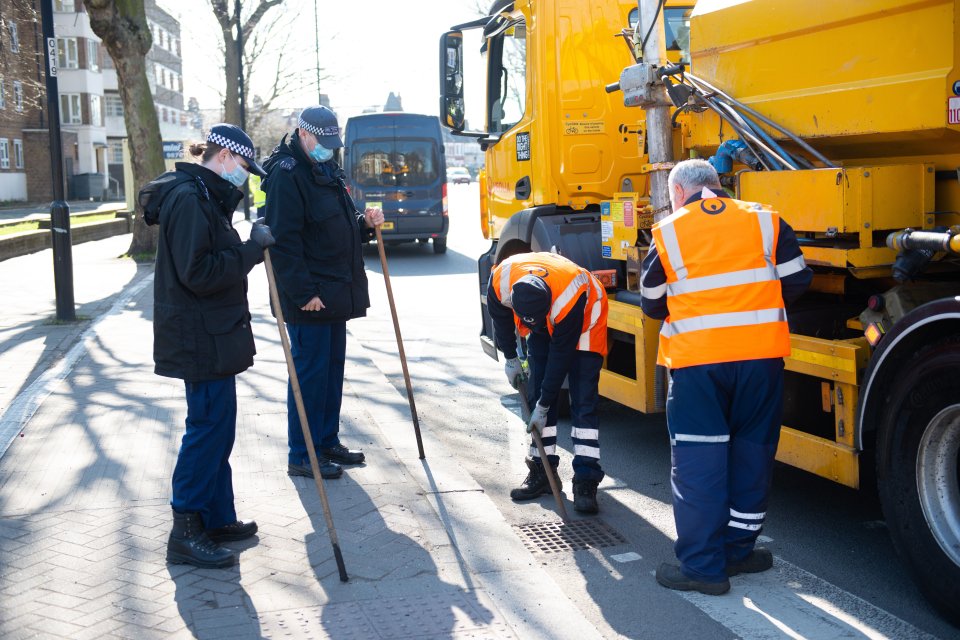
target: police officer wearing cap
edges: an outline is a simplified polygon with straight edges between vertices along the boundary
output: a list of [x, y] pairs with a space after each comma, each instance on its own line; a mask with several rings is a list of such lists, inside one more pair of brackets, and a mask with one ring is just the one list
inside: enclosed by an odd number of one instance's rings
[[670, 371], [666, 412], [672, 452], [671, 484], [677, 535], [675, 552], [680, 564], [662, 563], [655, 575], [663, 587], [719, 595], [730, 590], [729, 576], [765, 571], [773, 566], [770, 550], [755, 546], [766, 516], [768, 495], [780, 430], [783, 403], [784, 357], [792, 353], [785, 304], [799, 297], [813, 280], [793, 230], [777, 213], [760, 204], [734, 200], [721, 188], [717, 171], [705, 160], [695, 159], [679, 162], [670, 172], [668, 183], [673, 213], [652, 227], [654, 242], [641, 267], [642, 307], [648, 316], [662, 320], [657, 363]]
[[[235, 209], [243, 197], [240, 188], [250, 173], [265, 174], [254, 158], [253, 144], [245, 132], [231, 124], [217, 124], [211, 128], [205, 144], [191, 146], [191, 155], [200, 156], [200, 163], [179, 162], [173, 174], [165, 174], [142, 190], [153, 195], [158, 211], [159, 234], [154, 283], [154, 357], [156, 374], [185, 380], [187, 406], [186, 427], [173, 475], [172, 504], [174, 523], [167, 545], [167, 561], [205, 567], [223, 567], [236, 563], [236, 554], [219, 543], [246, 539], [257, 533], [257, 523], [237, 519], [229, 458], [235, 438], [237, 408], [235, 375], [252, 366], [255, 349], [248, 308], [246, 275], [263, 257], [263, 250], [273, 243], [269, 228], [258, 221], [253, 227], [248, 241], [242, 241], [231, 223]], [[149, 188], [157, 183], [163, 184], [158, 190]]]
[[[301, 111], [297, 128], [277, 145], [264, 165], [268, 175], [261, 187], [266, 194], [266, 219], [277, 241], [271, 252], [283, 315], [287, 323], [293, 357], [322, 477], [336, 478], [343, 474], [341, 464], [361, 464], [365, 458], [363, 452], [349, 449], [338, 438], [346, 349], [346, 320], [364, 316], [369, 305], [368, 286], [362, 254], [362, 241], [372, 238], [374, 226], [383, 223], [382, 211], [370, 209], [361, 214], [346, 189], [343, 172], [334, 158], [334, 150], [343, 147], [336, 115], [325, 106], [313, 106]], [[313, 477], [292, 389], [288, 382], [288, 475]]]
[[[530, 367], [530, 383], [527, 387], [528, 401], [532, 409], [527, 430], [538, 429], [554, 474], [559, 461], [556, 451], [558, 411], [557, 401], [564, 379], [568, 377], [571, 409], [571, 435], [574, 449], [573, 470], [574, 507], [579, 513], [598, 513], [597, 488], [604, 475], [599, 463], [599, 422], [596, 411], [600, 370], [606, 353], [607, 301], [603, 286], [589, 271], [561, 256], [549, 253], [525, 253], [509, 257], [494, 268], [488, 285], [487, 296], [488, 309], [494, 324], [496, 343], [506, 357], [505, 371], [509, 382], [516, 390], [527, 375], [518, 358], [516, 334], [526, 338]], [[525, 459], [529, 472], [521, 486], [511, 491], [511, 498], [517, 501], [532, 499], [550, 491], [546, 470], [535, 445], [531, 442], [530, 455]]]

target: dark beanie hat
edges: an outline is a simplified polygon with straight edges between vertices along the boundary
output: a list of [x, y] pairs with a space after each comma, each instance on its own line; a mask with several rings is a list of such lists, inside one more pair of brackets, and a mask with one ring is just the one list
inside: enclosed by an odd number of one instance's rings
[[552, 294], [550, 288], [542, 278], [534, 275], [526, 275], [517, 280], [512, 287], [511, 299], [514, 311], [526, 325], [533, 327], [544, 325], [552, 303]]

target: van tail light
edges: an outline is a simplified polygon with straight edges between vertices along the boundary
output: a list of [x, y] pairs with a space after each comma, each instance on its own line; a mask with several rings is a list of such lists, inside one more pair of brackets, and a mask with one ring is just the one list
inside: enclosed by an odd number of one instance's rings
[[447, 218], [448, 215], [448, 186], [445, 181], [442, 185], [442, 215]]

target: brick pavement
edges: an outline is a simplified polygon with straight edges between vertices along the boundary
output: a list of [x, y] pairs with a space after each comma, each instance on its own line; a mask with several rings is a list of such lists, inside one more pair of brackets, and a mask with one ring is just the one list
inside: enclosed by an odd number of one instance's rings
[[[182, 382], [153, 376], [151, 356], [152, 287], [147, 286], [84, 333], [82, 351], [63, 380], [54, 386], [0, 460], [0, 638], [46, 638], [472, 638], [593, 637], [597, 635], [528, 552], [481, 489], [425, 429], [427, 462], [418, 461], [406, 401], [355, 343], [350, 343], [342, 432], [346, 443], [366, 450], [368, 463], [326, 484], [350, 582], [340, 583], [313, 481], [286, 477], [285, 368], [276, 328], [267, 308], [264, 273], [259, 266], [251, 278], [251, 301], [259, 354], [254, 368], [238, 377], [239, 411], [237, 441], [231, 458], [239, 516], [258, 519], [260, 535], [234, 547], [241, 551], [239, 566], [218, 571], [164, 563], [165, 542], [170, 529], [169, 484], [185, 414]], [[9, 356], [0, 351], [0, 374], [7, 382], [27, 372], [11, 368]]]

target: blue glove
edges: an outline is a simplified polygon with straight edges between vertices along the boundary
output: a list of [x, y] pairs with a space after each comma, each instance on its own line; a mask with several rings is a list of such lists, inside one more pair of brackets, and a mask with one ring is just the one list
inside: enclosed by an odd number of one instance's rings
[[540, 434], [547, 425], [547, 415], [550, 407], [544, 407], [538, 402], [533, 410], [532, 410], [526, 430], [528, 434], [535, 428]]
[[505, 371], [507, 379], [510, 384], [515, 390], [518, 389], [521, 382], [526, 382], [528, 378], [527, 374], [519, 358], [515, 357], [506, 360], [505, 367]]
[[261, 217], [254, 221], [250, 234], [250, 240], [256, 243], [260, 248], [265, 249], [275, 244], [275, 240], [269, 227], [264, 223], [265, 219]]

